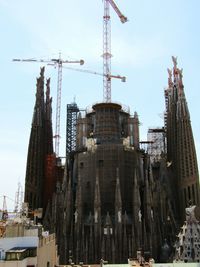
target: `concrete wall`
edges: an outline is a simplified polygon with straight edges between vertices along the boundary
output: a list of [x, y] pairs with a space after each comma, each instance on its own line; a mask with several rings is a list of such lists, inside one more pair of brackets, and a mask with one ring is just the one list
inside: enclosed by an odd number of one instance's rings
[[30, 258], [25, 258], [24, 260], [20, 261], [0, 261], [0, 267], [27, 267], [27, 265], [30, 265], [37, 266], [37, 257], [32, 257]]
[[53, 267], [56, 265], [58, 265], [57, 248], [55, 236], [56, 235], [52, 234], [47, 237], [44, 237], [44, 238], [40, 240], [38, 249], [37, 253], [38, 261], [38, 266], [36, 267], [47, 267], [47, 263], [50, 262], [49, 267]]

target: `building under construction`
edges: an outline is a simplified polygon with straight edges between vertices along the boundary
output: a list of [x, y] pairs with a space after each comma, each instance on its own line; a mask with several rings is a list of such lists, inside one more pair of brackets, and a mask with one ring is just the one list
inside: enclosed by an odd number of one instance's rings
[[63, 170], [58, 163], [61, 159], [57, 158], [53, 150], [52, 118], [52, 99], [50, 96], [50, 79], [47, 79], [46, 86], [46, 94], [44, 88], [44, 68], [41, 68], [40, 76], [37, 80], [36, 89], [36, 98], [33, 115], [31, 131], [28, 151], [25, 184], [25, 202], [28, 202], [30, 210], [34, 211], [35, 209], [42, 208], [45, 212], [49, 198], [50, 200], [55, 189], [57, 181], [62, 181]]
[[49, 84], [47, 80], [46, 102], [44, 98], [44, 68], [37, 81], [37, 91], [28, 153], [25, 192], [25, 201], [29, 203], [31, 209], [43, 208], [43, 222], [46, 228], [56, 232], [61, 263], [66, 263], [69, 259], [74, 262], [97, 263], [101, 259], [114, 263], [120, 263], [127, 262], [127, 258], [134, 258], [138, 250], [152, 257], [157, 261], [161, 260], [162, 246], [166, 240], [172, 248], [178, 232], [185, 219], [185, 209], [188, 205], [189, 199], [194, 204], [200, 205], [199, 178], [195, 148], [189, 114], [182, 79], [182, 71], [178, 69], [176, 59], [173, 57], [173, 71], [169, 71], [168, 87], [165, 91], [166, 113], [163, 127], [149, 130], [148, 144], [147, 149], [141, 148], [140, 144], [138, 116], [136, 112], [131, 116], [129, 109], [117, 103], [105, 102], [95, 104], [83, 114], [75, 103], [68, 106], [66, 157], [66, 166], [58, 166], [59, 159], [53, 152], [52, 142], [51, 111], [51, 102]]

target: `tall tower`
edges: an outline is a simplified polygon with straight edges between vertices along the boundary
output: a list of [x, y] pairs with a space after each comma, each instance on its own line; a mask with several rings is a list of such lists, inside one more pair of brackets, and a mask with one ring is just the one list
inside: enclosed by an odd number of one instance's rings
[[116, 103], [106, 102], [93, 105], [92, 110], [87, 111], [85, 117], [79, 116], [77, 120], [77, 148], [74, 153], [73, 169], [65, 174], [69, 176], [64, 177], [65, 184], [63, 185], [64, 199], [64, 220], [58, 227], [63, 227], [64, 241], [59, 239], [60, 255], [63, 262], [66, 262], [70, 256], [69, 251], [73, 254], [73, 260], [77, 263], [81, 261], [85, 263], [96, 263], [102, 258], [111, 262], [127, 262], [127, 258], [136, 256], [137, 249], [141, 249], [150, 253], [156, 257], [154, 250], [158, 249], [160, 242], [160, 234], [158, 221], [159, 213], [153, 202], [152, 196], [153, 190], [153, 178], [148, 155], [139, 149], [139, 134], [138, 117], [137, 112], [131, 117], [129, 110]]
[[70, 152], [75, 151], [76, 147], [76, 128], [77, 118], [79, 110], [79, 109], [76, 103], [74, 102], [75, 103], [67, 104], [67, 112], [66, 129], [66, 156], [68, 156]]
[[177, 68], [177, 60], [174, 56], [172, 58], [174, 66], [172, 71], [168, 69], [169, 76], [168, 81], [168, 87], [165, 91], [166, 107], [166, 120], [165, 124], [167, 136], [167, 155], [168, 161], [173, 172], [173, 182], [177, 192], [174, 197], [177, 201], [177, 208], [180, 218], [179, 218], [182, 222], [184, 218], [185, 209], [188, 205], [189, 200], [194, 204], [199, 205], [200, 199], [199, 178], [197, 160], [189, 112], [187, 102], [185, 96], [184, 88], [182, 78], [182, 69]]
[[[25, 184], [25, 202], [29, 202], [29, 207], [33, 210], [39, 208], [45, 208], [47, 204], [47, 198], [51, 197], [50, 191], [52, 191], [53, 185], [55, 179], [53, 176], [53, 166], [55, 161], [55, 157], [53, 153], [52, 125], [52, 106], [51, 108], [52, 100], [50, 97], [50, 79], [47, 80], [46, 87], [46, 98], [44, 92], [44, 68], [45, 67], [41, 68], [40, 76], [37, 80], [36, 91], [36, 98], [33, 116], [30, 138], [29, 142], [27, 162]], [[50, 165], [53, 165], [49, 172]], [[48, 174], [53, 177], [49, 178]]]

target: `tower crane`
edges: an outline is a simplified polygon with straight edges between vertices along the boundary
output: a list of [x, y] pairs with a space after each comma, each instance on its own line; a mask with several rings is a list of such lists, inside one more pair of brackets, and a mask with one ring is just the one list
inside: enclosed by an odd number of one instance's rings
[[126, 82], [126, 78], [125, 76], [115, 75], [110, 74], [110, 75], [102, 73], [101, 73], [87, 69], [74, 68], [72, 67], [63, 66], [63, 68], [68, 69], [73, 71], [77, 71], [80, 72], [93, 74], [105, 77], [105, 79], [110, 80], [112, 79], [110, 78], [114, 78], [121, 79], [122, 82]]
[[85, 64], [84, 63], [84, 60], [75, 60], [71, 61], [67, 60], [63, 60], [61, 57], [61, 53], [59, 53], [59, 58], [55, 59], [44, 60], [42, 59], [13, 59], [14, 62], [39, 62], [47, 64], [58, 68], [57, 90], [56, 112], [55, 136], [54, 134], [55, 141], [55, 150], [56, 156], [59, 156], [59, 152], [60, 134], [60, 117], [61, 105], [61, 101], [62, 81], [62, 70], [63, 64], [68, 63], [78, 63], [81, 65]]
[[[119, 9], [114, 1], [115, 0], [104, 0], [104, 6], [103, 27], [103, 75], [103, 98], [104, 102], [111, 102], [111, 79], [106, 78], [108, 77], [113, 78], [114, 77], [115, 79], [116, 77], [111, 75], [111, 28], [110, 17], [110, 4], [119, 17], [121, 22], [123, 23], [127, 22], [127, 17], [124, 16]], [[123, 79], [123, 77], [119, 76], [117, 78], [119, 78]]]
[[24, 195], [21, 183], [19, 181], [18, 185], [18, 189], [15, 195], [15, 205], [14, 212], [21, 212], [22, 208], [23, 199]]
[[2, 214], [2, 218], [0, 218], [0, 219], [5, 220], [8, 218], [7, 204], [6, 201], [6, 197], [4, 194], [3, 199], [3, 205]]

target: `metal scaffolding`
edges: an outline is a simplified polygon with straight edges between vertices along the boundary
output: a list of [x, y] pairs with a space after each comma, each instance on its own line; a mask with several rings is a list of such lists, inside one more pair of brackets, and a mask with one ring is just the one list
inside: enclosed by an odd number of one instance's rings
[[159, 128], [160, 127], [156, 128], [152, 128], [148, 130], [147, 138], [149, 142], [151, 142], [148, 146], [148, 152], [150, 156], [151, 161], [159, 161], [161, 157], [161, 154], [166, 152], [165, 149], [165, 129], [163, 128]]
[[74, 102], [75, 103], [67, 104], [67, 111], [66, 128], [66, 156], [68, 156], [70, 152], [75, 151], [76, 147], [76, 130], [77, 118], [79, 110], [79, 109], [76, 103]]

